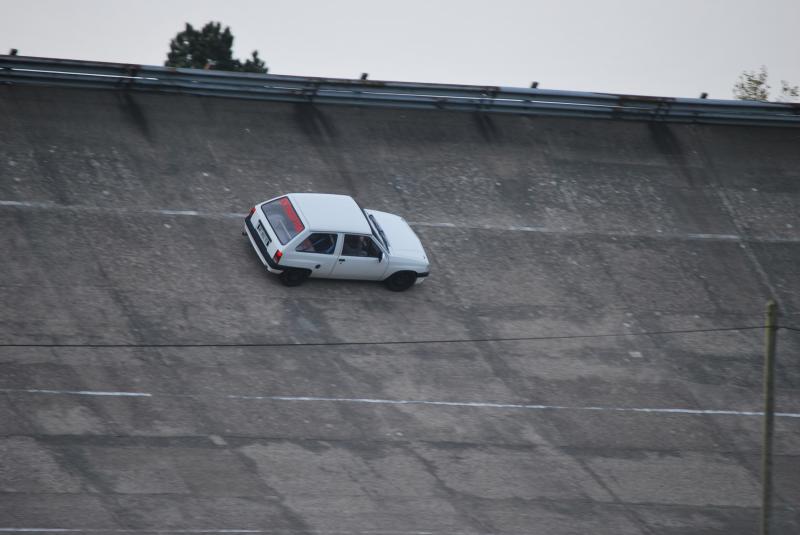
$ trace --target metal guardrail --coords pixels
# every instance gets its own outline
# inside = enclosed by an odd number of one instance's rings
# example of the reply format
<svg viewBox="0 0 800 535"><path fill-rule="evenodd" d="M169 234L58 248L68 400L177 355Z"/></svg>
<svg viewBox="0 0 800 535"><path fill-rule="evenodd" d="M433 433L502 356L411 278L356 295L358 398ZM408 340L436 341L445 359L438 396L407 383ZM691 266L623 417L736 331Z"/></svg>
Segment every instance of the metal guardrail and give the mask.
<svg viewBox="0 0 800 535"><path fill-rule="evenodd" d="M322 78L242 73L16 56L0 56L0 84L56 86L235 98L244 99L348 105L535 115L682 122L785 126L800 126L800 104L744 101L655 97L503 87L412 83Z"/></svg>

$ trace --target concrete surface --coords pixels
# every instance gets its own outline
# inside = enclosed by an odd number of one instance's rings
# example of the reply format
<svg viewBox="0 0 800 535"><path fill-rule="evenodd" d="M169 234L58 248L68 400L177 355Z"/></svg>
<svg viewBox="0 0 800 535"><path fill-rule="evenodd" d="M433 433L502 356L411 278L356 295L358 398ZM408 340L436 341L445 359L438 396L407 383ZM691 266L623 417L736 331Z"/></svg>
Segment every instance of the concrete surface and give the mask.
<svg viewBox="0 0 800 535"><path fill-rule="evenodd" d="M685 125L327 107L95 91L0 86L0 385L0 530L113 533L436 534L751 534L757 531L760 497L760 405L762 333L757 330L591 338L584 335L758 326L768 297L777 297L787 325L800 326L800 129ZM352 194L365 206L401 214L415 226L432 260L432 276L422 285L399 295L367 282L315 281L287 289L261 267L240 232L243 215L254 202L289 190ZM776 421L774 533L800 532L800 418L784 416ZM779 332L778 411L800 414L800 332ZM565 336L561 339L454 343L196 347L203 344L421 341Z"/></svg>

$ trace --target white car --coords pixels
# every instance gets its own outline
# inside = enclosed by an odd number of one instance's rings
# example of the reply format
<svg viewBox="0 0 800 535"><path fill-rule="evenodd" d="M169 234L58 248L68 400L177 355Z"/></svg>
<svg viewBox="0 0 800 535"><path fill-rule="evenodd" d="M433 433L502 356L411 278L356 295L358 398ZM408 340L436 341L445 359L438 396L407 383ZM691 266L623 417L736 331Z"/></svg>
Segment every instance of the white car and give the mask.
<svg viewBox="0 0 800 535"><path fill-rule="evenodd" d="M257 255L268 271L280 275L280 280L287 286L299 286L307 277L384 281L389 289L396 291L405 290L429 276L429 262L420 240L405 220L397 215L361 208L352 197L344 195L309 193L290 193L255 205L245 219L245 228L243 234L247 235Z"/></svg>

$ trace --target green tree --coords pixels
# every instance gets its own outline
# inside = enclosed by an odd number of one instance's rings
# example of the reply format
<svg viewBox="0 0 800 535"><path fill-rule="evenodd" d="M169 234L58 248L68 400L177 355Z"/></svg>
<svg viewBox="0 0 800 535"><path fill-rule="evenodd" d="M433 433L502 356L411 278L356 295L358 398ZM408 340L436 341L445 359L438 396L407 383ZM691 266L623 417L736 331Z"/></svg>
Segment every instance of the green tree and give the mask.
<svg viewBox="0 0 800 535"><path fill-rule="evenodd" d="M733 94L735 98L742 100L750 100L766 102L770 100L770 91L771 87L768 83L768 72L766 67L762 65L759 71L743 71L733 88ZM797 86L793 86L785 80L781 80L781 89L775 100L781 102L791 102L800 95L800 90Z"/></svg>
<svg viewBox="0 0 800 535"><path fill-rule="evenodd" d="M767 82L768 74L766 67L762 65L759 71L743 71L733 89L733 93L736 98L741 100L768 101L770 87Z"/></svg>
<svg viewBox="0 0 800 535"><path fill-rule="evenodd" d="M800 96L800 89L797 85L793 86L789 84L786 80L781 80L781 96L777 99L780 101L792 102Z"/></svg>
<svg viewBox="0 0 800 535"><path fill-rule="evenodd" d="M258 57L258 51L256 50L252 52L252 57L244 62L241 66L240 70L244 72L261 73L266 73L267 71L264 61Z"/></svg>
<svg viewBox="0 0 800 535"><path fill-rule="evenodd" d="M197 30L187 23L184 30L180 32L170 41L170 49L164 66L174 67L206 69L260 73L267 73L265 62L258 57L258 51L253 51L252 56L243 63L239 60L233 58L232 50L233 36L229 27L222 28L220 23L209 22L201 30Z"/></svg>

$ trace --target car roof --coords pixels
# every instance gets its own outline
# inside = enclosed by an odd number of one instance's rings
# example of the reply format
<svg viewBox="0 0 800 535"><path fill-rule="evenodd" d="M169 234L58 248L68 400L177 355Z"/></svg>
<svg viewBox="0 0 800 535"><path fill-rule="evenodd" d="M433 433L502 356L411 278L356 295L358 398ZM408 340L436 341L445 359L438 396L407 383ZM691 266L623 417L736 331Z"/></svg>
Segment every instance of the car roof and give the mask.
<svg viewBox="0 0 800 535"><path fill-rule="evenodd" d="M300 213L310 231L318 231L341 232L359 234L371 234L371 229L362 210L353 198L347 195L312 193L292 193L287 195L295 207Z"/></svg>

